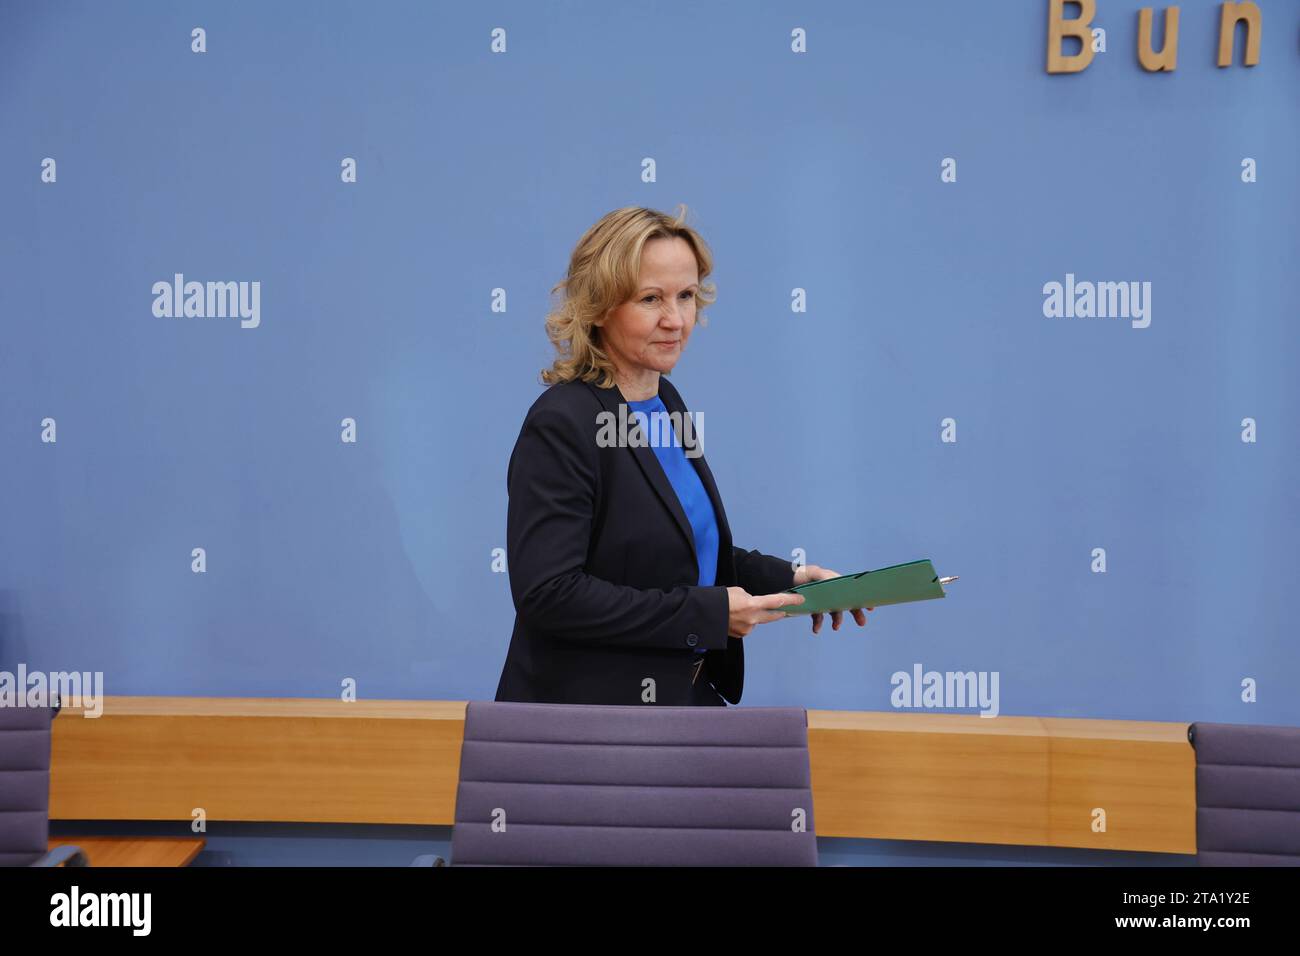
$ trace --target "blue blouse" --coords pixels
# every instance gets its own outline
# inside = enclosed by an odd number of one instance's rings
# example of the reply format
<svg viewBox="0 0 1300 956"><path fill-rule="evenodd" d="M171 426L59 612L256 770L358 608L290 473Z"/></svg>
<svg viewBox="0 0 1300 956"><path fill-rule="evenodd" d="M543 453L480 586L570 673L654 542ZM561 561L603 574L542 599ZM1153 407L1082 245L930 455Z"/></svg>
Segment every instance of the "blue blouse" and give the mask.
<svg viewBox="0 0 1300 956"><path fill-rule="evenodd" d="M692 530L698 564L698 585L711 587L715 582L719 545L719 534L713 506L700 478L666 417L656 420L649 417L658 412L667 417L668 411L658 395L646 400L627 402L630 418L636 418L677 496ZM697 648L696 653L704 653L706 649ZM660 438L670 439L665 444Z"/></svg>

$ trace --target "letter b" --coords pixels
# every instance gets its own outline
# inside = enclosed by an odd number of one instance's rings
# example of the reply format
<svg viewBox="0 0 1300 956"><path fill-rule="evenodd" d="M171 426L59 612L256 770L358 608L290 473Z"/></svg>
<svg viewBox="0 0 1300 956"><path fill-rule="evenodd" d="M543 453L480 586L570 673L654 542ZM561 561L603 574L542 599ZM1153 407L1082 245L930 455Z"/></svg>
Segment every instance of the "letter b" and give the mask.
<svg viewBox="0 0 1300 956"><path fill-rule="evenodd" d="M1068 20L1064 18L1064 7L1066 0L1051 0L1048 25L1047 73L1069 73L1080 72L1089 66L1094 54L1091 41L1090 23L1095 14L1095 0L1068 0L1080 7L1080 17ZM1062 55L1062 40L1068 36L1078 37L1080 43L1080 52L1073 55Z"/></svg>

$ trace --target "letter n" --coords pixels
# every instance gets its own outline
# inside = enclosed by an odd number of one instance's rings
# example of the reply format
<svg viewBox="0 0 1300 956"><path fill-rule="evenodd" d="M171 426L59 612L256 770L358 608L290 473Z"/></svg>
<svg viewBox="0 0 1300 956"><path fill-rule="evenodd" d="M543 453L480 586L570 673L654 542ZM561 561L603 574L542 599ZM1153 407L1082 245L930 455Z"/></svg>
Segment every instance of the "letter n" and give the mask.
<svg viewBox="0 0 1300 956"><path fill-rule="evenodd" d="M1232 63L1237 22L1246 21L1246 39L1243 64L1251 67L1258 63L1262 29L1261 13L1256 3L1246 0L1243 2L1223 2L1221 10L1218 62L1218 67L1229 67Z"/></svg>

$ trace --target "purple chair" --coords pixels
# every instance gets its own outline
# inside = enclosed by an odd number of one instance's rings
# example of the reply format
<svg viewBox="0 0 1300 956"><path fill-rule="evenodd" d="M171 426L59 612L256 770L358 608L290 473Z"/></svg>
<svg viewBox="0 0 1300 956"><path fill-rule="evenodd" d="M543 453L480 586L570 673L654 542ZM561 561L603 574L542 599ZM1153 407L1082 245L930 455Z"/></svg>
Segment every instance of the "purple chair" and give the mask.
<svg viewBox="0 0 1300 956"><path fill-rule="evenodd" d="M543 704L475 701L468 704L451 847L452 864L459 865L817 866L805 709L799 708L740 708ZM439 857L422 857L423 865L443 865Z"/></svg>
<svg viewBox="0 0 1300 956"><path fill-rule="evenodd" d="M1300 866L1300 728L1289 727L1204 723L1193 723L1188 730L1196 756L1197 858L1201 866Z"/></svg>
<svg viewBox="0 0 1300 956"><path fill-rule="evenodd" d="M88 861L80 848L65 845L47 852L50 777L51 725L58 708L0 706L0 866L86 866Z"/></svg>

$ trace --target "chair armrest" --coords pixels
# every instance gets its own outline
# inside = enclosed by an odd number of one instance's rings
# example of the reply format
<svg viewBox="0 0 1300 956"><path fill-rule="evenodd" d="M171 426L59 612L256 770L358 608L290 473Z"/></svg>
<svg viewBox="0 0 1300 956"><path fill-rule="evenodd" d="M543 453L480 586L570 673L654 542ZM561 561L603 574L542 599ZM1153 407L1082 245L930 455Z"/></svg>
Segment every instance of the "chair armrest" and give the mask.
<svg viewBox="0 0 1300 956"><path fill-rule="evenodd" d="M81 849L74 845L62 845L51 850L30 865L36 867L52 867L65 866L82 867L89 866L89 860Z"/></svg>

